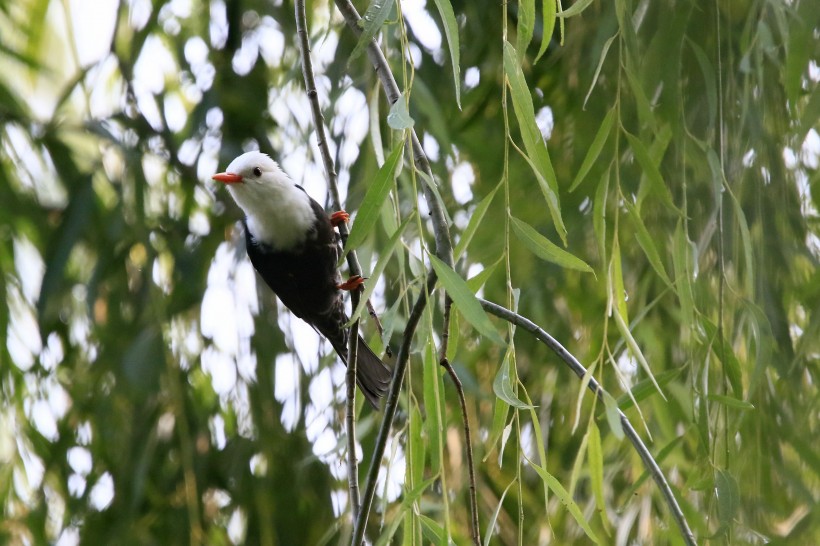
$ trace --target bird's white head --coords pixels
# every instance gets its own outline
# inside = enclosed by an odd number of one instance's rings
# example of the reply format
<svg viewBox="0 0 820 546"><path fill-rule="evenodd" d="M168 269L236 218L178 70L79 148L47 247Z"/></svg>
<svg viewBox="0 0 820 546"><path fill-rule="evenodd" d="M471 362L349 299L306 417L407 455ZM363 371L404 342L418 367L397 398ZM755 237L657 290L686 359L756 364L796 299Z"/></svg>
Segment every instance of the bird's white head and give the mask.
<svg viewBox="0 0 820 546"><path fill-rule="evenodd" d="M316 219L309 196L291 180L275 161L265 154L253 151L245 153L233 160L225 172L214 175L213 179L224 183L232 197L245 213L248 228L256 240L269 245L278 250L290 250L303 243Z"/></svg>

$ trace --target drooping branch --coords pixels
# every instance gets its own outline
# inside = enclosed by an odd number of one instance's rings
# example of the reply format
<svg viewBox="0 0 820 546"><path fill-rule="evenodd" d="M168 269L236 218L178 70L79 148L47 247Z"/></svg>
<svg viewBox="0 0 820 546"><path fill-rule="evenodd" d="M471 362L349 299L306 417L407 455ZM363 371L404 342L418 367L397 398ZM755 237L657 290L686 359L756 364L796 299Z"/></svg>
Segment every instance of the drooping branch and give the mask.
<svg viewBox="0 0 820 546"><path fill-rule="evenodd" d="M624 413L618 410L620 422L625 434L629 439L647 469L659 488L686 544L693 546L697 544L686 519L663 473L650 452L637 433ZM495 303L483 299L479 299L484 310L525 330L548 347L565 362L575 375L582 379L586 376L587 370L572 354L548 333L529 319ZM604 402L604 390L594 378L589 377L588 387L598 398L602 402Z"/></svg>
<svg viewBox="0 0 820 546"><path fill-rule="evenodd" d="M311 106L318 145L328 181L328 186L335 210L342 211L334 162L327 143L323 116L319 102L312 66L309 37L306 24L305 0L295 0L295 18L301 53L302 69L306 92ZM346 414L348 486L352 516L354 521L358 518L360 503L358 471L358 462L356 457L355 410L357 353L359 319L350 328L346 378ZM361 275L361 267L354 250L347 253L347 262L351 275ZM345 222L341 222L338 227L343 243L347 240L348 231ZM351 295L353 308L357 307L359 294L354 291Z"/></svg>

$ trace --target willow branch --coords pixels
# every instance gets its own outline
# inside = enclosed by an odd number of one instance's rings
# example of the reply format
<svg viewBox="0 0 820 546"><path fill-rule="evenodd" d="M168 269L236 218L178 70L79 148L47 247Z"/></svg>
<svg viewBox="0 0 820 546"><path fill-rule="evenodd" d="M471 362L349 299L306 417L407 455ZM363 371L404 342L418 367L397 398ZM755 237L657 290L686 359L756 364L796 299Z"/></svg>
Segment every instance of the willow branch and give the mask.
<svg viewBox="0 0 820 546"><path fill-rule="evenodd" d="M428 185L424 184L423 190L429 209L435 237L436 255L451 267L453 266L452 247L447 220L441 205ZM375 40L371 40L367 48L367 53L389 102L392 106L400 98L401 93L387 61ZM415 167L427 176L430 183L435 183L429 161L414 129L410 129L412 147ZM343 16L348 26L357 38L362 34L362 28L358 25L361 18L356 9L349 0L335 0L335 4Z"/></svg>
<svg viewBox="0 0 820 546"><path fill-rule="evenodd" d="M302 69L306 92L310 103L317 137L317 144L323 161L333 205L336 210L342 210L334 162L331 156L327 143L324 122L316 88L310 53L310 46L306 23L306 12L304 0L295 0L295 18L301 53ZM357 320L350 329L346 377L346 416L348 485L352 517L354 521L358 518L360 502L359 496L358 463L356 456L355 411L357 353L359 320ZM361 268L354 250L347 253L347 262L351 275L361 275ZM347 241L348 230L346 224L342 221L338 226L343 244ZM358 301L358 292L353 291L351 297L354 310Z"/></svg>
<svg viewBox="0 0 820 546"><path fill-rule="evenodd" d="M415 301L407 320L400 347L397 355L391 383L384 410L384 417L380 426L369 468L364 492L361 501L361 509L355 523L351 542L351 546L358 546L362 543L369 513L374 499L378 475L397 408L404 377L410 355L411 343L423 312L437 280L435 274L431 272L428 276L426 285Z"/></svg>
<svg viewBox="0 0 820 546"><path fill-rule="evenodd" d="M655 460L623 412L617 409L622 428L632 444L647 469L659 488L686 544L692 546L697 544L693 534L677 501L663 473ZM529 319L495 303L479 299L484 310L525 330L548 347L565 362L575 375L582 379L587 375L587 370L572 354L548 333ZM588 387L603 403L605 391L594 378L589 377Z"/></svg>

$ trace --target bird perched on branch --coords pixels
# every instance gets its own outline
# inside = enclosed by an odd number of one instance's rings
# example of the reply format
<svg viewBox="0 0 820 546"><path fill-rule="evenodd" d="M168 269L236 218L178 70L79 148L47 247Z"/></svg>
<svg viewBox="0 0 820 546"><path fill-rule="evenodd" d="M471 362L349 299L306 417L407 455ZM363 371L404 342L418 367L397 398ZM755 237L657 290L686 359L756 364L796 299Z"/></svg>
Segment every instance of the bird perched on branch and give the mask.
<svg viewBox="0 0 820 546"><path fill-rule="evenodd" d="M214 175L213 179L226 184L228 191L246 215L243 221L248 255L255 269L288 309L329 340L339 356L346 365L349 332L342 291L357 289L364 280L355 276L341 284L336 267L341 251L334 227L350 218L343 210L329 215L268 156L259 152L248 152L234 159L225 172ZM386 394L391 378L391 372L360 336L358 343L356 366L357 383L371 405L377 409L379 398Z"/></svg>

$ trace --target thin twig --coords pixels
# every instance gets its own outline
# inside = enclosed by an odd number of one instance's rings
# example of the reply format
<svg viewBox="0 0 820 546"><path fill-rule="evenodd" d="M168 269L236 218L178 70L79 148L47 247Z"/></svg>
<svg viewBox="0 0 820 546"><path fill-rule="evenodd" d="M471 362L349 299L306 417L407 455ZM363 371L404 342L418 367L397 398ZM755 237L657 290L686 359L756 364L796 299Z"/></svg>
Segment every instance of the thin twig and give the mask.
<svg viewBox="0 0 820 546"><path fill-rule="evenodd" d="M300 46L302 62L302 69L306 92L311 106L318 145L328 180L328 186L335 210L342 210L335 168L327 143L324 124L324 119L318 99L310 54L310 46L306 23L306 12L304 0L295 0L295 17ZM358 462L356 458L355 413L356 378L358 339L358 321L350 328L346 378L346 411L348 484L352 517L355 522L358 518L360 502L358 476ZM361 268L354 250L346 254L350 275L361 275ZM338 227L343 245L348 234L347 225L342 221ZM351 294L352 305L354 309L358 301L358 293L354 290Z"/></svg>
<svg viewBox="0 0 820 546"><path fill-rule="evenodd" d="M409 360L411 343L430 294L435 286L436 277L434 272L430 272L424 289L417 298L408 317L401 343L397 356L392 379L384 410L384 417L378 433L368 472L359 515L355 522L351 544L357 546L362 544L365 529L375 493L379 471L386 447L391 427L398 405L398 401L407 365Z"/></svg>
<svg viewBox="0 0 820 546"><path fill-rule="evenodd" d="M649 472L658 486L677 525L686 544L692 546L697 544L686 519L666 479L657 463L623 412L618 410L621 426ZM527 318L497 304L483 299L479 299L484 310L527 331L557 354L579 378L584 379L587 373L586 369L573 355L548 333L533 322ZM594 378L589 377L588 388L597 396L600 401L604 402L604 390Z"/></svg>
<svg viewBox="0 0 820 546"><path fill-rule="evenodd" d="M462 384L455 371L446 356L440 360L440 365L444 367L450 376L455 386L459 399L461 409L465 438L465 447L467 459L469 482L471 513L471 534L474 546L480 546L481 542L477 501L477 493L471 434L468 417L466 401Z"/></svg>

